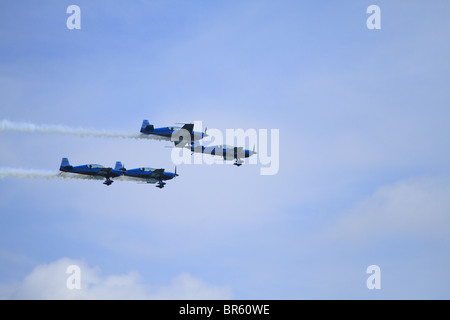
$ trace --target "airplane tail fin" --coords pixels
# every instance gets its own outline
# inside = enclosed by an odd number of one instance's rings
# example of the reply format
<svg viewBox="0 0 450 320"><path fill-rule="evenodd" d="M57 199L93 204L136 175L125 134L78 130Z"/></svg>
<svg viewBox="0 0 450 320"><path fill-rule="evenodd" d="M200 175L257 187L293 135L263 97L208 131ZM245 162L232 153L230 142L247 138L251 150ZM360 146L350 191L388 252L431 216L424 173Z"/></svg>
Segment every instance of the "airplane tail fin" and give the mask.
<svg viewBox="0 0 450 320"><path fill-rule="evenodd" d="M140 131L146 133L144 132L152 131L154 130L154 126L150 124L148 120L143 120L142 124L141 129Z"/></svg>
<svg viewBox="0 0 450 320"><path fill-rule="evenodd" d="M72 167L69 162L68 158L62 158L61 165L60 164L60 169L68 168L72 168Z"/></svg>
<svg viewBox="0 0 450 320"><path fill-rule="evenodd" d="M115 168L113 169L120 171L118 170L125 171L126 171L125 167L123 165L120 161L117 161L115 165Z"/></svg>

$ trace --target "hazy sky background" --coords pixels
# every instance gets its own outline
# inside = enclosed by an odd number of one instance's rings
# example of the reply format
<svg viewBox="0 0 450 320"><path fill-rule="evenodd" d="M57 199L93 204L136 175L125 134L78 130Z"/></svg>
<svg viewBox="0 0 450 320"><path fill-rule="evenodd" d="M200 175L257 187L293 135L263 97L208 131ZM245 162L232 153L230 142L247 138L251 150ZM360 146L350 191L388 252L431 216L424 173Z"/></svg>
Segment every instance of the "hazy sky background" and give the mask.
<svg viewBox="0 0 450 320"><path fill-rule="evenodd" d="M106 188L100 181L3 178L0 182L0 299L90 298L211 299L450 299L450 92L447 87L450 82L450 3L443 1L161 1L4 1L0 2L0 119L137 133L144 118L157 127L200 120L207 128L280 129L280 169L276 176L260 176L260 165L178 165L179 176L160 191L152 185L118 181ZM145 166L174 170L166 142L2 131L0 135L0 167L57 170L62 157L68 157L73 165L96 162L110 167L120 160L129 168ZM66 268L73 263L81 267L82 290L66 289ZM81 8L81 30L68 30L66 8L73 3ZM368 30L366 8L374 3L381 8L381 30ZM368 290L366 267L375 264L381 268L381 290Z"/></svg>

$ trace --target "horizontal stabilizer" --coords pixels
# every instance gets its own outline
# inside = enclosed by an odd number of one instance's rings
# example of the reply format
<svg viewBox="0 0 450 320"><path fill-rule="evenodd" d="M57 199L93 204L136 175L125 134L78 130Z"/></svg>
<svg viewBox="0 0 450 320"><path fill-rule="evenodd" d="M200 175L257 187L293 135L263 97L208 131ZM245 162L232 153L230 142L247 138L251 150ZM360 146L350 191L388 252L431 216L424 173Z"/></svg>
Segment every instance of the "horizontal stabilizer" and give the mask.
<svg viewBox="0 0 450 320"><path fill-rule="evenodd" d="M192 134L194 126L194 124L190 123L189 124L185 124L181 129L185 129L186 130L191 134Z"/></svg>

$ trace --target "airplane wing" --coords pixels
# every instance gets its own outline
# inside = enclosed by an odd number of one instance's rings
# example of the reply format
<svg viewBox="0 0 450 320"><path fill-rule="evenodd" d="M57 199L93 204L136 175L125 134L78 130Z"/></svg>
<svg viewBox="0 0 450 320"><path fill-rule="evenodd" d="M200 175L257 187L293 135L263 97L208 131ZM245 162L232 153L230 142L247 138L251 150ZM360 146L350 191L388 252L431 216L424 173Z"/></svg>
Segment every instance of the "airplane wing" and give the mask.
<svg viewBox="0 0 450 320"><path fill-rule="evenodd" d="M192 134L194 126L194 124L190 123L188 124L184 124L182 128L180 129L184 129L186 130L191 134Z"/></svg>
<svg viewBox="0 0 450 320"><path fill-rule="evenodd" d="M112 169L113 168L103 168L97 172L96 176L107 177L110 173Z"/></svg>
<svg viewBox="0 0 450 320"><path fill-rule="evenodd" d="M164 173L164 169L156 169L150 174L150 178L157 179L155 180L159 180L159 179Z"/></svg>
<svg viewBox="0 0 450 320"><path fill-rule="evenodd" d="M179 147L181 148L185 147L188 143L192 141L193 137L193 132L194 124L190 123L191 124L185 124L177 131L172 134L171 139L174 143L175 147Z"/></svg>
<svg viewBox="0 0 450 320"><path fill-rule="evenodd" d="M238 160L245 157L245 153L243 147L235 147L235 151L234 151L236 155L236 160Z"/></svg>

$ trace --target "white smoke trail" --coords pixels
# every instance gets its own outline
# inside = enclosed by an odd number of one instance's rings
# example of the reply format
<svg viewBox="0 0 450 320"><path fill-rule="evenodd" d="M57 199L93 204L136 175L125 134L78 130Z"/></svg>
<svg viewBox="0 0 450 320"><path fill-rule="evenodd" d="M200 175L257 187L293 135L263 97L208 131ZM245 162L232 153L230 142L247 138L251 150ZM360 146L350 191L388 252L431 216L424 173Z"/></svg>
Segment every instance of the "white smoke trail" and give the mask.
<svg viewBox="0 0 450 320"><path fill-rule="evenodd" d="M57 171L52 171L36 169L24 169L18 168L0 167L0 180L7 178L30 179L38 179L42 178L47 179L70 179L93 180L105 180L105 177L101 176L94 176ZM145 179L138 178L126 176L119 176L119 177L112 178L116 181L125 181L129 182L150 183L154 184L157 181L149 182Z"/></svg>
<svg viewBox="0 0 450 320"><path fill-rule="evenodd" d="M99 180L104 179L103 177L72 174L64 172L52 171L33 169L9 168L0 167L0 179L8 178L8 177L12 178L33 179L43 178L48 179L90 179Z"/></svg>
<svg viewBox="0 0 450 320"><path fill-rule="evenodd" d="M105 177L101 176L93 176L66 172L56 171L52 171L36 169L26 169L16 168L0 167L0 181L6 178L29 179L68 179L91 180L105 180ZM133 177L120 176L113 179L117 181L138 182L147 184L147 180ZM149 183L156 183L156 181Z"/></svg>
<svg viewBox="0 0 450 320"><path fill-rule="evenodd" d="M88 136L97 137L119 138L132 139L144 139L163 140L167 140L166 138L138 133L131 134L101 130L95 130L83 128L75 128L67 126L61 125L37 124L30 123L24 122L14 122L7 120L0 120L0 131L7 131L26 132L33 133L31 132L46 133L52 133L68 135L74 135L82 137Z"/></svg>

